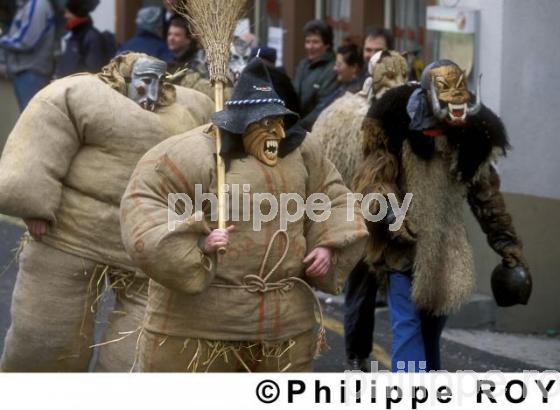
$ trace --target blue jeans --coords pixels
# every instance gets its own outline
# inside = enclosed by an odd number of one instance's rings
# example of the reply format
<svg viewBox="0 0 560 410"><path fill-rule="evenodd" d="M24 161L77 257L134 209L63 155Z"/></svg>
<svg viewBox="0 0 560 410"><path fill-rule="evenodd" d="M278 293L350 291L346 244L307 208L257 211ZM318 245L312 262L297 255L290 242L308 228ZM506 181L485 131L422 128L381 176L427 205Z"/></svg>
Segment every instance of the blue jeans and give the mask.
<svg viewBox="0 0 560 410"><path fill-rule="evenodd" d="M20 110L22 112L35 94L49 83L49 77L45 75L36 73L31 71L25 71L15 75L15 78L13 82L13 86Z"/></svg>
<svg viewBox="0 0 560 410"><path fill-rule="evenodd" d="M389 273L388 298L388 305L391 319L392 333L391 369L393 372L402 371L412 372L436 370L441 369L440 350L440 339L447 316L435 316L418 310L411 300L411 276L400 272Z"/></svg>

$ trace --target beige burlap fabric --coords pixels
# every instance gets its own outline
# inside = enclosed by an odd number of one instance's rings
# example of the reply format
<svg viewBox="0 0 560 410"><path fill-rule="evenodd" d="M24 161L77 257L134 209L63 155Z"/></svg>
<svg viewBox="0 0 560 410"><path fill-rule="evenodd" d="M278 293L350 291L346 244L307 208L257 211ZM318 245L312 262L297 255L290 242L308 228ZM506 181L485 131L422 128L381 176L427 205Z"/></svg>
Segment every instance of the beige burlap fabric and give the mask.
<svg viewBox="0 0 560 410"><path fill-rule="evenodd" d="M138 54L129 54L113 60L100 76L86 74L69 77L56 81L38 93L20 117L8 140L0 161L0 213L23 218L41 218L50 222L49 230L39 243L32 243L22 256L11 313L13 324L6 342L3 367L10 370L86 371L90 354L92 323L91 314L84 315L84 306L92 307L97 296L90 285L109 272L108 283L119 294L117 311L122 310L125 315L112 314L106 341L120 339L125 333L139 328L146 299L147 285L140 289L142 280L130 273L136 270L125 251L120 238L119 211L120 199L136 163L147 150L172 135L191 129L208 121L213 108L211 100L198 92L165 84L157 112L148 112L121 93L125 88L124 80ZM101 347L100 371L128 371L132 365L137 335ZM112 285L120 283L117 271L129 275L126 282L136 284L136 292L125 292Z"/></svg>
<svg viewBox="0 0 560 410"><path fill-rule="evenodd" d="M99 353L96 371L127 371L133 367L138 336L147 297L147 278L125 271L102 265L90 260L68 254L31 239L23 248L20 255L17 280L12 299L12 322L5 341L5 347L0 363L0 371L46 371L51 372L66 371L87 372L92 353L94 321L98 305L106 286L116 292L116 308L110 318ZM119 343L112 342L119 339Z"/></svg>
<svg viewBox="0 0 560 410"><path fill-rule="evenodd" d="M199 339L191 339L158 334L145 330L141 333L139 348L139 362L141 372L288 372L311 372L315 349L315 335L313 331L308 331L279 343L255 342L228 342Z"/></svg>
<svg viewBox="0 0 560 410"><path fill-rule="evenodd" d="M189 69L186 71L178 74L176 78L172 81L177 84L183 87L193 89L202 93L214 100L215 96L215 92L212 86L210 81L202 76L199 72L194 70ZM230 85L226 85L224 89L224 100L228 99L232 96L233 89Z"/></svg>
<svg viewBox="0 0 560 410"><path fill-rule="evenodd" d="M279 343L315 328L314 295L303 282L330 292L340 292L346 275L361 256L367 233L358 207L347 209L347 190L334 166L325 157L320 144L310 139L279 161L276 167L268 167L252 156L239 160L232 160L225 181L232 186L251 185L251 205L257 193L271 193L279 203L280 193L295 193L306 199L313 193L323 192L330 201L330 217L319 223L303 217L287 225L285 235L275 235L280 229L280 212L258 229L253 228L253 219L232 222L235 228L230 235L231 244L226 254L217 261L211 261L202 254L197 244L198 239L215 225L210 220L209 211L199 223L194 216L179 224L173 232L168 229L168 193L185 193L195 198L195 184L200 184L202 192L215 191L214 141L208 130L201 127L189 133L169 139L146 154L135 170L121 204L121 223L124 243L133 260L151 277L148 305L144 328L152 332L176 337L222 341L261 341ZM333 248L333 264L326 277L319 281L310 280L305 274L303 257L318 245ZM295 200L288 203L289 213L295 214ZM261 211L266 214L268 210L266 201L261 204ZM270 253L263 264L268 249Z"/></svg>
<svg viewBox="0 0 560 410"><path fill-rule="evenodd" d="M20 117L6 144L0 163L0 213L23 218L41 218L51 222L51 226L43 241L61 250L106 264L133 270L134 269L121 243L119 221L119 202L136 163L147 150L172 135L181 133L207 122L213 109L212 101L196 91L175 86L177 103L163 106L155 113L148 112L124 95L117 92L94 75L77 75L56 81L38 93Z"/></svg>

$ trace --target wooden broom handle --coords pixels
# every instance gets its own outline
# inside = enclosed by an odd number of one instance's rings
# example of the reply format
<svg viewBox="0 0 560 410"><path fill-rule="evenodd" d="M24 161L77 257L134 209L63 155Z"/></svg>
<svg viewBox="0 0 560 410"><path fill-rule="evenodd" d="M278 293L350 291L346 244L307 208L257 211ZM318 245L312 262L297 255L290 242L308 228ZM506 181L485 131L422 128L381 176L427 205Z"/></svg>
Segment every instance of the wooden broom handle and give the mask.
<svg viewBox="0 0 560 410"><path fill-rule="evenodd" d="M216 127L216 145L217 177L218 207L218 229L226 229L225 189L224 191L225 181L225 165L223 159L220 154L221 150L221 139L219 127ZM224 110L224 83L220 81L216 81L215 86L215 108L216 112ZM222 247L218 249L218 253L222 255L226 253L226 248Z"/></svg>

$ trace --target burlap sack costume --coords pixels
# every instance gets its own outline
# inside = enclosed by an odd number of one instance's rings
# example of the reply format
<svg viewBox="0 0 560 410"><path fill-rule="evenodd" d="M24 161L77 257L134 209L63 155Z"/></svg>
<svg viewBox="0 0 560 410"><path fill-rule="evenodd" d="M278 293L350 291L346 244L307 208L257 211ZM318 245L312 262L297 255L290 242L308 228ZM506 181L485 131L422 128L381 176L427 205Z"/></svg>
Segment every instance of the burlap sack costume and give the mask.
<svg viewBox="0 0 560 410"><path fill-rule="evenodd" d="M151 150L138 164L121 203L121 224L124 244L132 259L151 277L148 304L140 343L139 362L140 370L161 371L207 371L248 370L252 371L309 370L317 340L315 310L317 302L309 286L314 286L331 293L340 292L346 274L361 256L367 233L358 207L347 209L347 189L331 162L327 160L320 144L310 139L281 159L275 167L268 167L252 156L232 160L225 181L232 186L250 184L252 201L255 193L272 193L278 201L281 193L295 193L306 199L313 193L325 193L331 200L331 216L323 222L314 222L304 217L288 225L286 231L281 231L278 215L259 230L253 230L252 220L232 222L236 227L231 233L229 250L216 261L203 254L198 244L200 237L215 227L207 210L199 222L196 213L171 232L168 228L168 193L185 193L195 199L195 184L200 184L202 192L215 192L214 138L211 127L206 126L167 140ZM312 249L320 245L333 249L332 266L327 275L318 280L309 280L304 273L303 257ZM292 200L287 206L291 214L295 213L295 204ZM263 202L261 210L267 214L267 202Z"/></svg>
<svg viewBox="0 0 560 410"><path fill-rule="evenodd" d="M112 340L138 328L146 300L146 279L134 274L135 269L124 249L120 239L119 204L130 175L140 157L149 149L169 136L183 132L207 122L212 111L212 101L195 91L163 83L157 111L149 112L127 97L125 78L130 75L134 63L142 54L129 54L115 58L99 75L80 74L56 81L37 94L22 114L8 140L0 161L0 213L23 218L41 218L50 222L49 230L40 243L33 241L23 249L12 307L12 323L8 333L0 366L3 371L85 371L92 349L91 329L98 290L105 281L118 292L116 314L112 315L107 333ZM132 336L121 343L107 344L101 348L98 370L127 371L132 365L136 340Z"/></svg>
<svg viewBox="0 0 560 410"><path fill-rule="evenodd" d="M197 71L193 69L187 68L181 70L170 77L170 81L174 84L176 84L186 88L190 88L200 92L206 95L214 101L215 96L215 92L210 81ZM224 100L230 99L232 92L232 88L229 84L224 89Z"/></svg>

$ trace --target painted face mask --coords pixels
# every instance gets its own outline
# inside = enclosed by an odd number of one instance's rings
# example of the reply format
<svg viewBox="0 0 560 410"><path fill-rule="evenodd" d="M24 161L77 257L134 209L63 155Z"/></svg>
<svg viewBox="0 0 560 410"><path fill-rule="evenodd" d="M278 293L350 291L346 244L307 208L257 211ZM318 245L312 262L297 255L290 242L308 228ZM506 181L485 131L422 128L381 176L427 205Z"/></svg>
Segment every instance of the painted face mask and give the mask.
<svg viewBox="0 0 560 410"><path fill-rule="evenodd" d="M251 50L250 43L246 42L239 38L237 38L230 44L230 54L229 67L236 82L239 76L247 64L250 59Z"/></svg>
<svg viewBox="0 0 560 410"><path fill-rule="evenodd" d="M285 138L284 126L282 117L269 117L257 122L249 125L243 137L243 143L245 151L265 164L269 166L276 166L278 159L278 151L281 140Z"/></svg>
<svg viewBox="0 0 560 410"><path fill-rule="evenodd" d="M164 62L156 59L140 58L134 63L127 91L127 96L131 99L139 104L143 108L152 112L156 109L160 91L161 81L166 72L167 66Z"/></svg>
<svg viewBox="0 0 560 410"><path fill-rule="evenodd" d="M436 118L447 121L450 125L456 125L464 123L468 115L474 115L479 111L481 106L480 95L480 77L477 89L477 102L473 105L469 105L470 95L467 88L465 74L457 65L444 65L430 70L430 97L433 113Z"/></svg>
<svg viewBox="0 0 560 410"><path fill-rule="evenodd" d="M388 90L406 83L407 79L407 64L405 59L398 52L392 51L380 51L371 58L369 65L369 70L373 80L373 88L372 90L376 98L378 99Z"/></svg>

